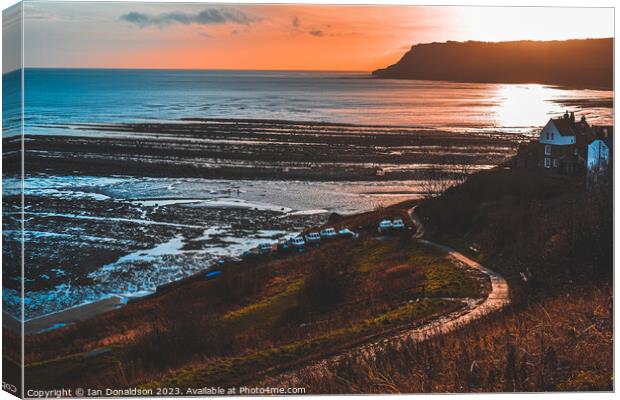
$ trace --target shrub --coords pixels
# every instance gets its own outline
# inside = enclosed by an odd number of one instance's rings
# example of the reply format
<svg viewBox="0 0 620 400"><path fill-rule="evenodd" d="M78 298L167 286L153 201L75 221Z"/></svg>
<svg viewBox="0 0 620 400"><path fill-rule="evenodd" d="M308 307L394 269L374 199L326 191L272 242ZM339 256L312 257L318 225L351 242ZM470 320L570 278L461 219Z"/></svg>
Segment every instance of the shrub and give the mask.
<svg viewBox="0 0 620 400"><path fill-rule="evenodd" d="M147 330L128 350L127 359L132 361L134 367L143 372L147 372L179 366L189 361L216 356L230 352L232 345L232 335L224 324L210 321L195 313L180 313L174 316L161 316L152 322Z"/></svg>
<svg viewBox="0 0 620 400"><path fill-rule="evenodd" d="M295 305L287 312L283 314L279 321L280 325L295 324L310 318L316 315L330 311L341 302L345 295L348 283L352 277L351 268L351 258L348 253L343 254L336 252L330 252L325 254L317 255L314 260L311 272L305 279L303 284L296 297Z"/></svg>

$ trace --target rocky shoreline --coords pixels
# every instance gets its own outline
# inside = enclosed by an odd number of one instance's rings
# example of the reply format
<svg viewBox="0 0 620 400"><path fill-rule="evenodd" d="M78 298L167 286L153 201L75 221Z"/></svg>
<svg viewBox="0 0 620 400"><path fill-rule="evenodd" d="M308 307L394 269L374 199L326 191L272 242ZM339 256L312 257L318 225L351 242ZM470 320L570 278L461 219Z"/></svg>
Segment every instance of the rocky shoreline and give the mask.
<svg viewBox="0 0 620 400"><path fill-rule="evenodd" d="M426 179L431 169L434 175L448 176L463 165L473 170L483 169L499 164L516 149L518 142L525 139L520 135L498 133L477 133L465 134L415 128L262 120L195 119L169 123L98 124L65 126L67 135L25 135L25 168L28 173L107 175L119 174L140 176L191 177L234 179L331 180L379 180ZM5 163L10 173L11 158L19 157L19 140L5 139Z"/></svg>
<svg viewBox="0 0 620 400"><path fill-rule="evenodd" d="M423 195L424 183L495 166L509 156L522 138L518 135L473 133L465 134L415 128L265 120L198 119L167 123L73 125L64 127L62 135L26 135L25 140L25 229L26 261L27 320L114 295L123 296L152 291L159 285L183 278L203 269L214 257L235 256L262 240L272 240L314 224L323 223L330 212L348 213L365 211ZM6 260L11 260L19 242L20 193L4 192ZM4 160L6 184L20 179L11 166L18 164L20 140L4 138ZM5 271L8 301L13 294L18 305L19 271Z"/></svg>

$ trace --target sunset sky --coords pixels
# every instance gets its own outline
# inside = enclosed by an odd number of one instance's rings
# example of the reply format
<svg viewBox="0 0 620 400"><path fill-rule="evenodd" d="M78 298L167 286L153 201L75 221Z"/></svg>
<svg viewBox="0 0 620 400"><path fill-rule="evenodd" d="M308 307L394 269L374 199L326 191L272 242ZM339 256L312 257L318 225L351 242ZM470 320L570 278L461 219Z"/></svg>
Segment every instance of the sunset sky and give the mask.
<svg viewBox="0 0 620 400"><path fill-rule="evenodd" d="M367 71L394 63L415 43L452 40L474 40L497 41L524 39L546 40L551 39L613 37L613 8L531 8L465 7L376 6L246 5L134 3L76 3L32 2L25 4L25 65L31 67L92 67L147 68L336 70L352 70Z"/></svg>

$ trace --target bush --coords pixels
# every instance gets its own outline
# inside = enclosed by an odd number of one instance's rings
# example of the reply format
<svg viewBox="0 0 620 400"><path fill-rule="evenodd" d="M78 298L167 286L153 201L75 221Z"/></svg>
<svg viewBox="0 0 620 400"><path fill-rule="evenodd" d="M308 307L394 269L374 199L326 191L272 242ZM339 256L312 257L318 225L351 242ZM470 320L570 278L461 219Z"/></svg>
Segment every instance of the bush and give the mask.
<svg viewBox="0 0 620 400"><path fill-rule="evenodd" d="M134 370L146 373L162 369L174 368L192 360L202 359L224 354L230 351L232 346L232 337L231 333L224 324L212 322L194 313L181 313L165 318L161 316L152 322L147 330L128 350L127 359L132 361Z"/></svg>
<svg viewBox="0 0 620 400"><path fill-rule="evenodd" d="M511 284L511 297L517 301L575 281L606 281L611 277L613 261L612 195L607 186L598 186L593 190L586 190L582 177L554 177L528 172L504 170L494 170L473 175L462 185L450 189L441 196L423 203L418 209L424 221L427 234L430 238L440 242L457 243L464 251L475 242L480 248L482 263L503 274Z"/></svg>
<svg viewBox="0 0 620 400"><path fill-rule="evenodd" d="M350 255L343 256L336 252L331 252L326 254L316 255L312 270L305 280L302 287L296 296L295 305L280 317L278 325L287 325L296 324L309 319L316 315L328 312L340 303L345 296L348 283L352 277L351 268L351 259Z"/></svg>

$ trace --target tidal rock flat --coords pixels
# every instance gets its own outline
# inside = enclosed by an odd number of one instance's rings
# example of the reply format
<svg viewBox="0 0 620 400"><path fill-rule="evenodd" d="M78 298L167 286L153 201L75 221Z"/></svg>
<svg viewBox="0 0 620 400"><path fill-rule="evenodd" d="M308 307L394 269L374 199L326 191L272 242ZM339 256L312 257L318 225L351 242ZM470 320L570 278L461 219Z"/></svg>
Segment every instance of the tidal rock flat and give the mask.
<svg viewBox="0 0 620 400"><path fill-rule="evenodd" d="M498 132L488 133L455 133L416 128L259 120L200 119L171 123L154 123L71 125L66 127L67 135L26 135L26 173L45 173L102 175L121 174L127 175L243 179L324 180L371 180L424 179L431 168L435 173L448 173L466 164L471 170L483 169L499 164L512 153L523 136ZM9 152L18 148L20 142L5 139L5 157L19 157L19 152Z"/></svg>

